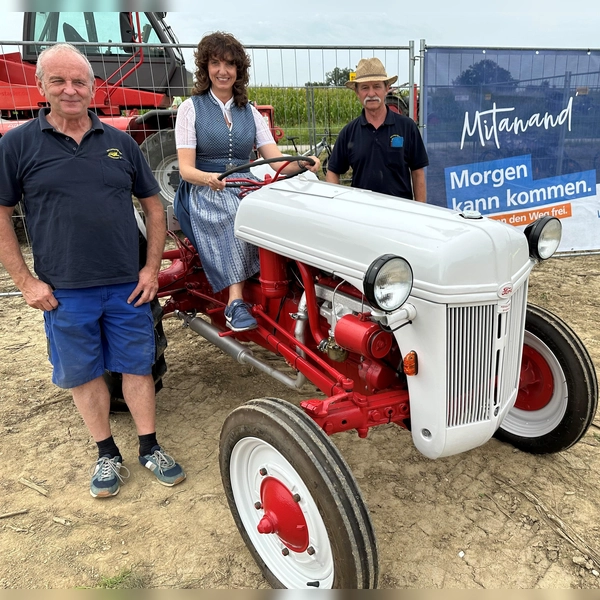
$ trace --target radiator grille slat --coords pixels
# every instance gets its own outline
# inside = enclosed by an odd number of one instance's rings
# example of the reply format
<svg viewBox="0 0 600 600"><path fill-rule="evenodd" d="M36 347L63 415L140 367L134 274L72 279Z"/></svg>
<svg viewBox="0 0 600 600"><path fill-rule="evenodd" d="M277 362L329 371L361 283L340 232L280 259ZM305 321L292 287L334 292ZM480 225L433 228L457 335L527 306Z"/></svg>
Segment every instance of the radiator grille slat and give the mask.
<svg viewBox="0 0 600 600"><path fill-rule="evenodd" d="M502 406L507 402L518 387L519 380L522 349L526 312L526 296L527 286L522 286L513 294L512 301L512 309L508 315L507 332L507 344L504 351L503 370L503 375L501 379L500 395Z"/></svg>
<svg viewBox="0 0 600 600"><path fill-rule="evenodd" d="M511 400L518 386L526 304L527 281L513 293L509 312L499 312L498 303L464 306L447 306L447 428L489 420L492 414Z"/></svg>

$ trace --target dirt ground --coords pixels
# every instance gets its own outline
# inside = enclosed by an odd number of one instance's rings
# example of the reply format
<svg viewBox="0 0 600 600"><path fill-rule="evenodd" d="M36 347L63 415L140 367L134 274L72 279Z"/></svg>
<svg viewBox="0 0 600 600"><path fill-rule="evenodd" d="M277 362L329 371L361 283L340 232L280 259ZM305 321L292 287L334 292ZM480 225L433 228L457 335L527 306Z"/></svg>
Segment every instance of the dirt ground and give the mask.
<svg viewBox="0 0 600 600"><path fill-rule="evenodd" d="M137 441L129 414L112 415L113 431L131 474L118 496L105 500L93 499L88 492L90 468L96 457L96 449L67 393L50 384L51 367L46 359L42 314L26 307L20 297L0 297L0 588L65 588L105 586L108 578L121 576L125 585L153 588L265 588L269 587L239 536L222 491L218 465L218 440L222 421L233 408L254 397L276 396L296 403L315 392L294 393L271 379L233 361L172 318L164 322L170 345L165 353L169 367L158 400L158 440L187 468L188 480L173 489L160 486L137 462ZM380 588L600 588L600 424L597 419L581 442L564 453L546 456L527 455L495 440L464 454L431 462L416 451L408 433L392 425L373 429L364 441L354 433L338 434L333 439L353 470L372 516L379 545ZM596 365L600 368L600 256L553 259L533 272L530 299L563 317L583 339ZM0 270L0 293L15 290L5 272ZM39 485L46 495L28 486L23 481Z"/></svg>

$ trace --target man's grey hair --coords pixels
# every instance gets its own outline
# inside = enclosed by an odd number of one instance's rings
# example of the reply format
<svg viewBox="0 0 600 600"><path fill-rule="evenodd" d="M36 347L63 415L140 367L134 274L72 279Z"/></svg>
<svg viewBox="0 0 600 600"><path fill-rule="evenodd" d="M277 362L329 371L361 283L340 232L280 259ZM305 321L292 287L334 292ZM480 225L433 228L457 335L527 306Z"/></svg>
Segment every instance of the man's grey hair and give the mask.
<svg viewBox="0 0 600 600"><path fill-rule="evenodd" d="M71 52L82 57L86 63L88 67L90 79L90 86L94 83L95 77L93 69L88 59L81 51L71 44L62 42L53 45L43 50L38 57L36 69L36 75L39 80L43 82L44 68L44 62L47 57L60 52Z"/></svg>

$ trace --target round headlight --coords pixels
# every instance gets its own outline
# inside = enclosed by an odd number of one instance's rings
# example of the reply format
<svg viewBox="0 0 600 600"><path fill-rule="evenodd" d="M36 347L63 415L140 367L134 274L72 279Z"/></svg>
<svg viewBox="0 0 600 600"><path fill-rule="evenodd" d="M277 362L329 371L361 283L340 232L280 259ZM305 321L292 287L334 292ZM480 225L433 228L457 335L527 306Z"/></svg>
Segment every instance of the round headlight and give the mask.
<svg viewBox="0 0 600 600"><path fill-rule="evenodd" d="M524 232L528 241L530 257L537 259L545 260L551 257L556 251L560 243L562 234L562 224L558 218L546 216L537 220L526 227Z"/></svg>
<svg viewBox="0 0 600 600"><path fill-rule="evenodd" d="M380 257L373 262L367 270L364 281L365 287L365 294L371 305L387 312L391 312L401 307L406 301L411 293L413 282L413 275L411 266L405 259L391 254L387 254Z"/></svg>

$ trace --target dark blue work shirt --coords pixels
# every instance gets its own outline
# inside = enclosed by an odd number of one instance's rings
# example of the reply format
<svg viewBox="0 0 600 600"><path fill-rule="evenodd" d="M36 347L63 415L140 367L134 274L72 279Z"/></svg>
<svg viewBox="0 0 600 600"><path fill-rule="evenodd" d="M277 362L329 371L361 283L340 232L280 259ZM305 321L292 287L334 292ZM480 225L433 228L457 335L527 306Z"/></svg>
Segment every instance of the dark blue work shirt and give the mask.
<svg viewBox="0 0 600 600"><path fill-rule="evenodd" d="M55 130L46 119L47 109L42 109L38 117L6 133L0 140L0 205L14 206L22 199L34 257L34 268L38 278L56 288L79 288L126 283L137 281L139 272L139 240L131 194L139 198L146 198L159 193L159 187L138 145L128 134L103 123L91 111L92 127L84 136L79 145L71 138Z"/></svg>
<svg viewBox="0 0 600 600"><path fill-rule="evenodd" d="M328 168L334 173L342 175L352 168L352 186L399 197L413 199L411 172L428 166L429 161L421 135L416 124L409 118L394 112L388 108L385 121L377 130L366 119L364 109L359 117L349 123L341 130L328 163Z"/></svg>

